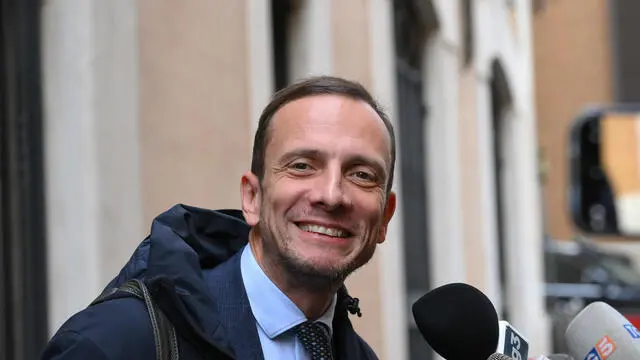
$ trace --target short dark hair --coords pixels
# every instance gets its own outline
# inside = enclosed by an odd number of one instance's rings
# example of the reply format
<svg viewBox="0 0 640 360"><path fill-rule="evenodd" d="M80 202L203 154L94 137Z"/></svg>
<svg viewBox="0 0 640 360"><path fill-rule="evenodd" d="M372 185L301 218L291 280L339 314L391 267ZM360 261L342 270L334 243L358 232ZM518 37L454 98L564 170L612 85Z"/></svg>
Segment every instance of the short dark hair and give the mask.
<svg viewBox="0 0 640 360"><path fill-rule="evenodd" d="M386 192L390 192L392 187L396 156L395 135L392 123L383 108L365 88L360 83L335 76L314 76L306 79L282 89L274 94L270 102L264 109L259 119L257 130L255 134L252 157L251 171L262 182L265 170L265 157L266 149L269 139L269 130L271 121L275 113L283 106L298 99L318 95L337 95L363 101L372 107L382 120L388 132L390 139L390 148L391 164Z"/></svg>

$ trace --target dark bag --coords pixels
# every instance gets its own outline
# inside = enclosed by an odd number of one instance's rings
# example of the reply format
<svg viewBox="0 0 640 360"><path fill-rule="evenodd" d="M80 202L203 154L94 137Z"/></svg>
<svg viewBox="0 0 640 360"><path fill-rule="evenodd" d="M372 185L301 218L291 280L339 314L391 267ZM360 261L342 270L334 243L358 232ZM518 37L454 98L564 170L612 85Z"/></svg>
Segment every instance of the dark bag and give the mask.
<svg viewBox="0 0 640 360"><path fill-rule="evenodd" d="M177 338L175 329L173 325L152 299L148 289L142 281L137 279L133 279L128 281L121 286L107 291L101 295L88 306L91 306L117 297L120 291L144 301L146 307L148 312L153 330L156 350L156 360L179 360L179 352Z"/></svg>

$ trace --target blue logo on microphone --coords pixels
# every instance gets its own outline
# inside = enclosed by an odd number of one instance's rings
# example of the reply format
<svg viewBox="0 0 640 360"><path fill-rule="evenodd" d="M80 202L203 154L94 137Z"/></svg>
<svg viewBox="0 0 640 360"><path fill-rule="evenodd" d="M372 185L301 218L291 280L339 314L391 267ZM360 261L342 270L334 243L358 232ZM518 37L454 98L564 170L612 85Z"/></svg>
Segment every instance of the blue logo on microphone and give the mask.
<svg viewBox="0 0 640 360"><path fill-rule="evenodd" d="M602 360L595 348L594 348L586 355L584 360Z"/></svg>
<svg viewBox="0 0 640 360"><path fill-rule="evenodd" d="M640 331L632 324L628 323L628 324L623 325L624 327L631 336L635 339L640 339Z"/></svg>

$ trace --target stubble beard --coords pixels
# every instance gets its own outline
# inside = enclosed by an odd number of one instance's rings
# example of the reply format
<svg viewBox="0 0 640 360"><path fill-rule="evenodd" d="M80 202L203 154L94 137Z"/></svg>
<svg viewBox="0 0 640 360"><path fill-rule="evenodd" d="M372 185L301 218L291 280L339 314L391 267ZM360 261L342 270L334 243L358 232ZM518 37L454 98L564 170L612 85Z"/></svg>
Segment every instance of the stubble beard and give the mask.
<svg viewBox="0 0 640 360"><path fill-rule="evenodd" d="M260 233L264 251L267 259L274 267L281 270L289 287L302 288L312 292L322 292L338 288L350 274L359 267L354 261L334 267L321 267L313 263L313 259L305 259L292 248L290 239L285 239L286 234L281 234L283 238L278 241L275 234L268 226L270 219L260 216L266 221L259 223Z"/></svg>

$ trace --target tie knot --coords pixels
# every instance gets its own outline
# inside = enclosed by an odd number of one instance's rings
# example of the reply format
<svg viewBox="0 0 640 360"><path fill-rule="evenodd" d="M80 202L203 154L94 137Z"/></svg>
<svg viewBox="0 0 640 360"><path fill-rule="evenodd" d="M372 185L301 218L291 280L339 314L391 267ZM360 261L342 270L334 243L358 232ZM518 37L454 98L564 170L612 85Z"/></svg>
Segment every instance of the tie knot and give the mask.
<svg viewBox="0 0 640 360"><path fill-rule="evenodd" d="M294 330L298 338L310 355L312 360L329 360L333 359L332 355L329 329L327 325L321 322L317 322L307 321L295 327Z"/></svg>

